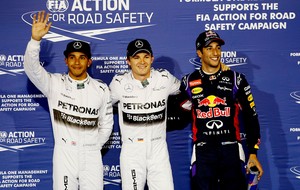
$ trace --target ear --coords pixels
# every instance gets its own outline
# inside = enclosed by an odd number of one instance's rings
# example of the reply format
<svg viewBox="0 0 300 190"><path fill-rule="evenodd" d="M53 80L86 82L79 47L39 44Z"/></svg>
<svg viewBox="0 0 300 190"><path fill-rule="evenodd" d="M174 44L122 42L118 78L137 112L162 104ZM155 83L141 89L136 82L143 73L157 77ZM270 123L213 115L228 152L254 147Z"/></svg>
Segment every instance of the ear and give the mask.
<svg viewBox="0 0 300 190"><path fill-rule="evenodd" d="M92 59L89 59L87 66L90 67L92 63Z"/></svg>
<svg viewBox="0 0 300 190"><path fill-rule="evenodd" d="M130 66L131 66L129 59L126 59L127 64Z"/></svg>
<svg viewBox="0 0 300 190"><path fill-rule="evenodd" d="M199 58L203 57L202 56L202 52L199 50L196 51L196 52Z"/></svg>
<svg viewBox="0 0 300 190"><path fill-rule="evenodd" d="M63 59L65 60L65 64L68 66L67 58Z"/></svg>
<svg viewBox="0 0 300 190"><path fill-rule="evenodd" d="M154 56L152 56L151 59L151 65L154 61Z"/></svg>

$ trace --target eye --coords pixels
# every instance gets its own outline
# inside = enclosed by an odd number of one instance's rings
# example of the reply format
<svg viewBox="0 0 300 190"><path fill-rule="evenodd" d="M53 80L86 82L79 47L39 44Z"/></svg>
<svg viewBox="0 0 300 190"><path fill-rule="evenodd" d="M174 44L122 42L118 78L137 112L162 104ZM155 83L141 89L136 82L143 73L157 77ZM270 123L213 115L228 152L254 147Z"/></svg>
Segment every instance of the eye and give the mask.
<svg viewBox="0 0 300 190"><path fill-rule="evenodd" d="M81 61L82 60L86 60L87 59L86 56L80 56Z"/></svg>

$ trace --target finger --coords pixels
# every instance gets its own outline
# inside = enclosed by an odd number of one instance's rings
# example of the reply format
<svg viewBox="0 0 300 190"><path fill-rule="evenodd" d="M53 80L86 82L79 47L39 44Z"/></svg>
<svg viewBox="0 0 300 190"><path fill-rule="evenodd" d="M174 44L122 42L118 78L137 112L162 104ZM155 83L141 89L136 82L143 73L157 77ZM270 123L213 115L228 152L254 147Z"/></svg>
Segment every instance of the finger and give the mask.
<svg viewBox="0 0 300 190"><path fill-rule="evenodd" d="M259 181L262 176L263 174L264 173L262 168L260 164L256 165L256 167L257 167L259 172L258 177L258 179Z"/></svg>
<svg viewBox="0 0 300 190"><path fill-rule="evenodd" d="M33 17L33 24L37 23L36 22L36 14L34 14Z"/></svg>
<svg viewBox="0 0 300 190"><path fill-rule="evenodd" d="M247 175L250 171L249 167L246 167L246 173Z"/></svg>
<svg viewBox="0 0 300 190"><path fill-rule="evenodd" d="M263 174L263 171L262 171L260 172L259 172L258 176L258 180L260 180Z"/></svg>
<svg viewBox="0 0 300 190"><path fill-rule="evenodd" d="M42 11L41 14L40 22L44 22L45 12L46 11Z"/></svg>
<svg viewBox="0 0 300 190"><path fill-rule="evenodd" d="M41 12L38 12L38 16L36 22L40 22L41 16Z"/></svg>
<svg viewBox="0 0 300 190"><path fill-rule="evenodd" d="M48 24L46 28L47 31L49 31L52 24L52 22L48 23Z"/></svg>
<svg viewBox="0 0 300 190"><path fill-rule="evenodd" d="M49 12L48 14L47 12L46 17L44 21L45 25L48 21L49 19Z"/></svg>

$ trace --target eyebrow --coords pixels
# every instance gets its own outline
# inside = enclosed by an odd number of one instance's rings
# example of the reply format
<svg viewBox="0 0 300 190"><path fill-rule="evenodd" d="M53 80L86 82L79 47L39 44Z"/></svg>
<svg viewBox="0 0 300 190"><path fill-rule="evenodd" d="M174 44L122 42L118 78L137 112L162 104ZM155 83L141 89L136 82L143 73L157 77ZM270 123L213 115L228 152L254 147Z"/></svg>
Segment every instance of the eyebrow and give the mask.
<svg viewBox="0 0 300 190"><path fill-rule="evenodd" d="M83 57L89 57L87 55L83 54L79 55L79 57L85 56ZM76 56L73 54L71 52L68 56L68 57L71 56Z"/></svg>
<svg viewBox="0 0 300 190"><path fill-rule="evenodd" d="M209 45L204 48L210 47L214 47L211 45ZM216 47L220 47L222 46L218 44Z"/></svg>

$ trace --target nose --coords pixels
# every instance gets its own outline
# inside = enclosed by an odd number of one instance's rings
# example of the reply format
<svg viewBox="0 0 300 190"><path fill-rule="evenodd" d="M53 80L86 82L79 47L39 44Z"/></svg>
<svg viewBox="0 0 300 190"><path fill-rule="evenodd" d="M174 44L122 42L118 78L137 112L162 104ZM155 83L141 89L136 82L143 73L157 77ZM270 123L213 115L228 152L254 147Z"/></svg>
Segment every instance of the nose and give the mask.
<svg viewBox="0 0 300 190"><path fill-rule="evenodd" d="M79 64L79 59L81 58L75 58L75 64Z"/></svg>
<svg viewBox="0 0 300 190"><path fill-rule="evenodd" d="M218 53L218 49L213 48L212 53L214 54L212 55L217 55Z"/></svg>

